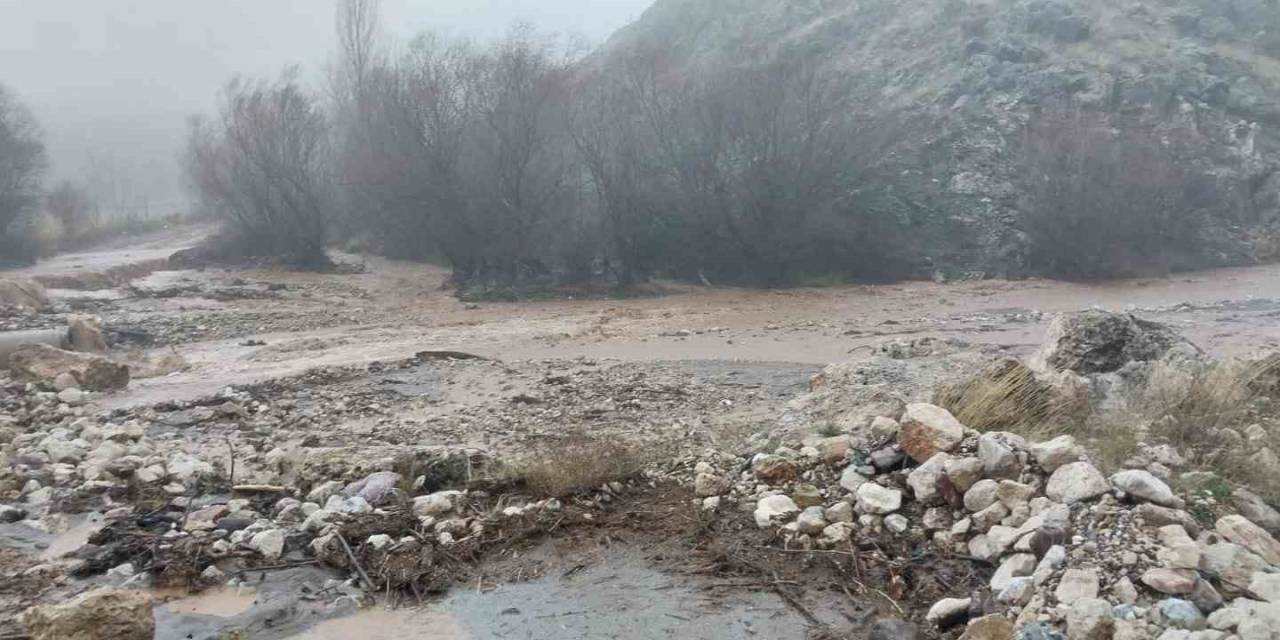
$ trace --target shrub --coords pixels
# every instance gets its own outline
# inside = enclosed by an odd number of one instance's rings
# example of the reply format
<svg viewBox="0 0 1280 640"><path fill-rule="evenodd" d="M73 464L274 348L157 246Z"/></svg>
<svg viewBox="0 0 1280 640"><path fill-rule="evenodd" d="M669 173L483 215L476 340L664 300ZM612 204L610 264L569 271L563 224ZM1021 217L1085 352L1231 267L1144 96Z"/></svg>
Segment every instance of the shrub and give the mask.
<svg viewBox="0 0 1280 640"><path fill-rule="evenodd" d="M64 181L45 196L45 210L61 225L64 239L73 243L96 233L99 225L93 201L86 191L69 181Z"/></svg>
<svg viewBox="0 0 1280 640"><path fill-rule="evenodd" d="M0 263L29 261L38 255L40 243L35 241L39 222L36 217L40 197L41 183L46 167L46 157L40 129L32 115L4 88L0 86Z"/></svg>
<svg viewBox="0 0 1280 640"><path fill-rule="evenodd" d="M1087 407L1037 379L1032 371L1016 359L1005 359L996 363L983 373L960 383L941 387L935 391L933 402L949 410L960 422L977 430L1011 431L1030 436L1039 436L1054 431L1073 428L1084 417Z"/></svg>
<svg viewBox="0 0 1280 640"><path fill-rule="evenodd" d="M561 497L596 489L610 482L625 480L639 473L643 468L645 461L638 448L616 440L606 440L582 434L572 434L535 447L518 461L511 465L507 475L510 480L521 483L537 496Z"/></svg>
<svg viewBox="0 0 1280 640"><path fill-rule="evenodd" d="M325 119L317 101L302 90L291 71L273 83L234 81L227 88L218 122L193 122L187 153L187 173L202 208L225 221L240 250L255 257L268 257L303 268L321 268L331 266L325 250L332 195L326 156L327 130Z"/></svg>
<svg viewBox="0 0 1280 640"><path fill-rule="evenodd" d="M1195 217L1202 203L1213 196L1212 183L1179 157L1170 133L1139 117L1124 117L1073 110L1042 113L1028 126L1024 139L1026 199L1022 204L1022 223L1031 240L1031 268L1047 276L1074 279L1091 279L1153 274L1169 271L1177 257L1194 253L1200 229Z"/></svg>

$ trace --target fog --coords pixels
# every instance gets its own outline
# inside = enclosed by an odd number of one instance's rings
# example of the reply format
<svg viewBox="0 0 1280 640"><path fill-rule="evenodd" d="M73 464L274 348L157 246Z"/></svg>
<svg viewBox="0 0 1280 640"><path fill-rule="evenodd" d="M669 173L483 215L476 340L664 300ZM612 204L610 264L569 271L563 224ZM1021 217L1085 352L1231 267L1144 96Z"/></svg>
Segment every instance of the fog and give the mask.
<svg viewBox="0 0 1280 640"><path fill-rule="evenodd" d="M235 75L274 75L288 65L301 65L307 78L318 81L333 44L333 0L0 0L0 84L9 87L34 111L44 128L52 164L49 183L66 177L87 184L106 200L128 201L160 214L183 208L185 201L177 159L191 114L211 111L220 86ZM383 23L388 36L407 37L426 29L484 39L499 35L516 21L527 21L542 29L599 41L638 16L652 0L383 0Z"/></svg>

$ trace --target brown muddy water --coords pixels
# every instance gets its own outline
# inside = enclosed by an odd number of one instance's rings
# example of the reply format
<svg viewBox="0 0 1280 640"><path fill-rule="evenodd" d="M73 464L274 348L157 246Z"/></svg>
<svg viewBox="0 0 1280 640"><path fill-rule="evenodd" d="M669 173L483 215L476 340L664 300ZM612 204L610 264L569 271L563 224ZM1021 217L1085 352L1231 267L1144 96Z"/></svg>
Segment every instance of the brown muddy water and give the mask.
<svg viewBox="0 0 1280 640"><path fill-rule="evenodd" d="M115 292L53 291L54 300L101 315L109 327L145 332L158 340L149 355L157 357L175 350L190 366L167 375L134 381L129 390L101 402L104 408L193 399L235 384L297 374L314 367L401 359L425 349L461 350L508 361L585 358L638 362L689 360L802 363L815 366L863 357L883 341L940 338L998 347L1020 356L1036 347L1054 313L1097 307L1170 323L1214 355L1243 354L1280 344L1280 264L1095 284L1079 284L1038 280L898 283L890 285L760 290L665 284L668 296L624 300L566 300L465 304L442 286L449 274L439 267L344 254L340 260L365 265L359 274L315 274L257 270L160 271ZM14 274L21 276L73 273L148 260L192 244L199 231L178 230L133 244L62 256ZM226 299L216 295L229 287L270 288L273 294L263 299ZM144 290L181 285L178 294L153 297Z"/></svg>
<svg viewBox="0 0 1280 640"><path fill-rule="evenodd" d="M101 316L107 329L148 336L155 342L137 347L150 359L176 353L188 366L155 377L135 379L127 391L94 400L98 410L204 397L225 387L299 374L314 367L400 360L427 349L460 350L508 362L582 359L642 363L662 371L686 370L723 385L739 383L766 390L759 403L780 404L773 396L797 388L823 364L864 358L882 342L939 338L1024 356L1038 345L1054 313L1097 307L1169 323L1215 355L1243 354L1280 345L1280 264L1093 285L1040 281L909 282L891 285L765 290L701 287L669 283L664 297L624 300L578 300L465 304L442 286L448 274L438 267L343 255L366 266L364 273L350 275L251 270L158 271L130 287L94 292L59 290L51 292L61 314L79 310ZM249 587L186 597L160 593L170 601L157 609L158 640L206 640L232 628L264 640L563 638L805 638L805 621L772 592L709 590L695 580L666 574L624 554L572 574L478 591L467 588L414 608L360 608L332 584L333 575L311 568L272 572ZM200 230L177 232L136 243L66 255L16 273L19 277L89 272L158 259L197 241ZM489 388L508 381L465 379L444 395L433 372L425 371L420 378L402 374L384 384L407 395L439 396L441 412L474 403L478 388L490 395L516 391ZM0 527L0 543L54 559L82 544L94 524L74 521L55 533ZM271 291L268 297L241 299L218 294L235 288ZM831 609L813 611L825 621L849 624L850 618Z"/></svg>
<svg viewBox="0 0 1280 640"><path fill-rule="evenodd" d="M660 640L670 638L734 639L750 637L803 640L806 632L805 620L770 592L735 591L723 597L713 597L695 581L651 569L640 560L620 555L567 576L506 585L483 591L462 588L445 598L416 607L389 608L377 605L357 611L349 601L334 607L312 607L303 601L287 602L277 578L256 591L223 590L175 600L157 609L157 640L207 640L230 629L245 629L251 638L293 640L477 640L523 638ZM832 623L849 622L831 611L816 611Z"/></svg>

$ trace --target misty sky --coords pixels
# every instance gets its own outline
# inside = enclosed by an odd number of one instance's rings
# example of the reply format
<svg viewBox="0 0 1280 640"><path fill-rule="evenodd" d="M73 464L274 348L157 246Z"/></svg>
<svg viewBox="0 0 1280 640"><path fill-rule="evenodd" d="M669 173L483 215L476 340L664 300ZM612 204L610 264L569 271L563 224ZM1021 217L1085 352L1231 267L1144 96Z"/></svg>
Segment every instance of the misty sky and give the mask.
<svg viewBox="0 0 1280 640"><path fill-rule="evenodd" d="M0 0L0 81L31 107L43 124L54 165L54 177L121 176L109 179L137 199L146 194L156 209L181 207L180 179L176 161L190 114L211 111L219 88L235 74L274 75L287 65L301 65L311 78L318 76L332 48L334 0ZM639 16L653 0L382 0L384 27L389 36L406 38L426 29L479 38L497 37L513 22L528 21L545 30L582 36L595 43Z"/></svg>

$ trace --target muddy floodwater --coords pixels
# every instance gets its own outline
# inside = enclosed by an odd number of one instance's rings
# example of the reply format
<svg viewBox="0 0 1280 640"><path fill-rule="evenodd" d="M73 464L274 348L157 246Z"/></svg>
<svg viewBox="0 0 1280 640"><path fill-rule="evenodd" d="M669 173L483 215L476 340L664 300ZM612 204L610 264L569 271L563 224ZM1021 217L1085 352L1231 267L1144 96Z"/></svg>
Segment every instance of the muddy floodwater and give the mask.
<svg viewBox="0 0 1280 640"><path fill-rule="evenodd" d="M824 364L861 357L885 340L936 337L997 346L1019 356L1035 348L1054 313L1091 308L1134 312L1172 325L1208 351L1221 355L1244 353L1280 345L1280 265L1227 269L1090 285L1038 280L983 280L951 283L911 282L890 285L758 290L666 284L667 296L625 300L567 300L466 304L443 286L448 274L444 268L359 256L339 256L364 270L355 274L313 274L276 271L162 270L113 291L53 290L54 299L75 309L102 315L106 325L157 357L176 351L188 366L134 382L128 391L101 402L105 408L196 398L228 385L296 374L316 366L400 359L424 349L456 349L504 360L591 358L634 362L682 360ZM150 260L193 243L192 232L177 232L130 246L66 255L15 273L20 276L56 277Z"/></svg>
<svg viewBox="0 0 1280 640"><path fill-rule="evenodd" d="M504 586L482 593L463 590L439 603L419 609L370 609L347 618L328 621L292 638L299 640L344 640L358 635L367 640L402 640L410 637L437 640L485 640L501 638L558 638L566 640L609 638L631 638L642 640L697 637L712 640L755 637L799 640L805 637L804 621L778 598L764 593L735 594L727 601L717 602L680 580L640 566L617 562L593 567L566 578L553 578Z"/></svg>
<svg viewBox="0 0 1280 640"><path fill-rule="evenodd" d="M131 365L134 376L126 391L92 397L84 411L146 417L148 437L206 459L229 461L239 482L273 481L269 451L290 462L329 447L372 455L431 445L507 451L576 429L601 437L635 438L648 447L671 442L681 454L704 447L743 452L742 443L778 427L784 404L807 390L811 377L830 363L873 359L890 344L943 343L952 351L1025 357L1038 345L1055 313L1091 308L1126 311L1171 325L1214 355L1240 355L1280 346L1280 265L1230 269L1090 285L1042 281L913 282L876 286L754 290L661 283L666 295L624 300L560 300L507 303L460 301L445 285L449 274L441 267L350 255L338 256L350 273L313 274L271 270L173 269L162 258L197 241L202 230L185 229L95 251L61 256L13 274L51 281L55 312L8 320L11 331L64 330L70 314L98 316L116 355ZM810 597L803 607L759 583L729 588L665 568L604 535L602 558L578 564L573 548L552 571L456 588L436 597L359 607L352 578L310 566L243 574L228 587L192 594L157 590L157 640L212 640L231 630L268 640L368 640L530 638L803 638L814 621L860 629L867 613L840 593L840 606ZM0 546L34 563L68 563L102 523L100 514L68 514L45 531L20 523L0 525ZM260 430L247 429L208 401L183 404L258 382ZM347 368L341 376L291 379L321 367ZM466 357L414 358L421 352L445 352ZM94 273L129 274L105 284Z"/></svg>
<svg viewBox="0 0 1280 640"><path fill-rule="evenodd" d="M671 638L733 639L750 637L803 640L806 632L805 620L771 592L749 591L715 594L698 581L653 570L638 559L622 555L565 575L477 590L459 589L449 596L414 606L389 607L378 605L356 611L353 607L309 608L299 601L280 606L284 580L274 579L262 589L221 589L172 600L157 610L157 640L202 640L215 638L226 629L249 629L254 639L315 640L467 640L556 638L566 640L613 638L660 640Z"/></svg>

